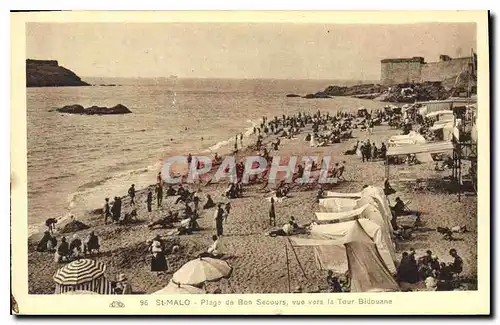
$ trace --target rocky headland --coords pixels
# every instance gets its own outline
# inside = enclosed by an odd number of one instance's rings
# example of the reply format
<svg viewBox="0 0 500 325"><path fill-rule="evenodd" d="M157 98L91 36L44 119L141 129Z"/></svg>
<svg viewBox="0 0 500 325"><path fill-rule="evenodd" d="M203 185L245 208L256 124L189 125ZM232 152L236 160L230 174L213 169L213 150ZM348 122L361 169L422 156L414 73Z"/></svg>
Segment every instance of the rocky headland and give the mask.
<svg viewBox="0 0 500 325"><path fill-rule="evenodd" d="M72 71L61 66L59 66L58 61L52 60L38 60L26 59L26 87L54 87L77 86L89 86L89 84L81 80L82 79Z"/></svg>

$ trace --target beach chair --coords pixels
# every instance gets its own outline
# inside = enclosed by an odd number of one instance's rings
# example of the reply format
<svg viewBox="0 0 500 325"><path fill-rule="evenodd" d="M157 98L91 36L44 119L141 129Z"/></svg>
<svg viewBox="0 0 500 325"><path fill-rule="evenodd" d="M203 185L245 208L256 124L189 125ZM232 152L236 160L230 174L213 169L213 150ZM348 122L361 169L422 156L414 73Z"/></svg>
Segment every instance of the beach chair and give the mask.
<svg viewBox="0 0 500 325"><path fill-rule="evenodd" d="M414 187L413 188L413 192L421 191L425 192L428 191L428 184L429 186L427 179L421 178L417 178L415 181Z"/></svg>

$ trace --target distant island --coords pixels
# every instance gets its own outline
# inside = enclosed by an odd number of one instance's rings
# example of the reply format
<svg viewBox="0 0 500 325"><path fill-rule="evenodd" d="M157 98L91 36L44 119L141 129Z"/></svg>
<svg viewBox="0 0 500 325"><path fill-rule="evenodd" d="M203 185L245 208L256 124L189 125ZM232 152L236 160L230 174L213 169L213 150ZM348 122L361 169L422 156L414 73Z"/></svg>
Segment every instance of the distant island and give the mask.
<svg viewBox="0 0 500 325"><path fill-rule="evenodd" d="M74 114L85 115L110 115L127 114L132 113L127 107L121 104L111 107L105 107L93 106L86 108L80 105L68 105L61 108L57 108L56 111L62 113Z"/></svg>
<svg viewBox="0 0 500 325"><path fill-rule="evenodd" d="M80 77L70 70L60 66L56 60L40 60L26 59L26 87L54 87L77 86L90 86L87 82L82 81Z"/></svg>

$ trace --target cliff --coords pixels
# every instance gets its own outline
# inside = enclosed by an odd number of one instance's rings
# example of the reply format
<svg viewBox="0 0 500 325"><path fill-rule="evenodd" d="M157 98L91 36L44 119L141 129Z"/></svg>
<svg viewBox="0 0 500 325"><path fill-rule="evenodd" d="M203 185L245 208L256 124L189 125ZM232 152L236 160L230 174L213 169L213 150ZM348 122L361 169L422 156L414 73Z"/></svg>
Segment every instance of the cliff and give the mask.
<svg viewBox="0 0 500 325"><path fill-rule="evenodd" d="M89 86L89 84L83 81L73 72L63 67L58 65L58 61L52 60L34 60L28 59L26 62L26 87L48 87L71 86Z"/></svg>

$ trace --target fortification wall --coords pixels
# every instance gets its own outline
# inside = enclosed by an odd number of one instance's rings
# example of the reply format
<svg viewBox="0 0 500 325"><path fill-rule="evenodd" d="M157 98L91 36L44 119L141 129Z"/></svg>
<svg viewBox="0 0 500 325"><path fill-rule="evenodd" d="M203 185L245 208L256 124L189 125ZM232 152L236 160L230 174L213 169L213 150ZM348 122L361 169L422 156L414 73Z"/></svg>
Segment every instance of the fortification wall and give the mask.
<svg viewBox="0 0 500 325"><path fill-rule="evenodd" d="M467 70L470 58L457 58L449 61L439 62L435 62L424 64L421 69L421 82L430 81L442 81L450 78L454 78L462 72Z"/></svg>
<svg viewBox="0 0 500 325"><path fill-rule="evenodd" d="M406 61L401 62L385 62L381 64L381 83L384 85L388 85L411 82L419 82L421 74L421 62Z"/></svg>
<svg viewBox="0 0 500 325"><path fill-rule="evenodd" d="M452 59L445 61L425 63L425 61L421 58L416 57L411 59L386 59L381 61L381 83L385 86L403 83L434 81L441 81L455 77L465 70L467 70L470 59L469 57Z"/></svg>

